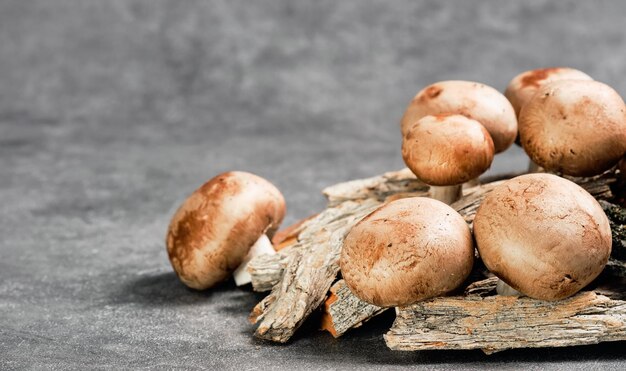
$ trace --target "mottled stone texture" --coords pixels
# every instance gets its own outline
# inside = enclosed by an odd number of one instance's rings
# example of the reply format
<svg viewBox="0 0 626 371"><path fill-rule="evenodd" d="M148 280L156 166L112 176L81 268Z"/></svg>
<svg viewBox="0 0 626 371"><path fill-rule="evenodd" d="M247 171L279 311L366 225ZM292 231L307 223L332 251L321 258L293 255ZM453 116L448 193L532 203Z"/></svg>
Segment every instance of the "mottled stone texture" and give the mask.
<svg viewBox="0 0 626 371"><path fill-rule="evenodd" d="M276 346L255 341L245 317L261 296L227 283L210 292L192 292L178 282L169 265L163 243L168 220L181 200L206 180L228 169L248 170L267 178L284 191L288 204L288 223L323 208L324 201L319 192L326 185L401 167L399 120L409 99L426 84L443 79L474 79L503 90L510 78L525 69L566 64L582 70L626 95L626 33L623 26L626 3L619 1L397 1L322 1L2 0L0 12L0 368L214 368L219 366L238 369L278 367L297 369L368 367L397 369L418 364L441 369L456 365L479 367L486 358L479 352L436 352L394 353L387 350L381 336L392 323L387 315L338 340L316 332L312 322L287 346ZM549 368L624 368L623 342L574 349L506 352L488 358L491 367L513 362L518 366ZM526 167L524 155L516 147L496 159L491 171L521 170Z"/></svg>

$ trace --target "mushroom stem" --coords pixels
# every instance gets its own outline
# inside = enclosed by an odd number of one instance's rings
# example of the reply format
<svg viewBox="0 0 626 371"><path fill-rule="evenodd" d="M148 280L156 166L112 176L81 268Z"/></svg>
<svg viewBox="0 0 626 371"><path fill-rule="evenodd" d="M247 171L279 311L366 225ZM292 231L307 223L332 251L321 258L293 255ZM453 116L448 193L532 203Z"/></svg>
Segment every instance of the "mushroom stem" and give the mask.
<svg viewBox="0 0 626 371"><path fill-rule="evenodd" d="M535 173L540 172L541 167L533 161L530 159L529 158L528 169L528 173Z"/></svg>
<svg viewBox="0 0 626 371"><path fill-rule="evenodd" d="M445 203L449 205L458 200L462 197L462 184L457 185L449 186L431 186L430 190L431 198L438 200Z"/></svg>
<svg viewBox="0 0 626 371"><path fill-rule="evenodd" d="M523 296L525 295L516 290L500 279L499 279L496 285L496 291L498 295L507 296Z"/></svg>
<svg viewBox="0 0 626 371"><path fill-rule="evenodd" d="M475 187L480 185L481 183L478 177L475 178L470 180L462 184L463 188L462 186L463 189Z"/></svg>
<svg viewBox="0 0 626 371"><path fill-rule="evenodd" d="M237 286L241 286L247 284L251 282L251 276L247 269L248 264L254 257L265 254L272 255L277 254L272 244L267 235L263 234L254 244L250 249L243 261L233 273L233 277Z"/></svg>

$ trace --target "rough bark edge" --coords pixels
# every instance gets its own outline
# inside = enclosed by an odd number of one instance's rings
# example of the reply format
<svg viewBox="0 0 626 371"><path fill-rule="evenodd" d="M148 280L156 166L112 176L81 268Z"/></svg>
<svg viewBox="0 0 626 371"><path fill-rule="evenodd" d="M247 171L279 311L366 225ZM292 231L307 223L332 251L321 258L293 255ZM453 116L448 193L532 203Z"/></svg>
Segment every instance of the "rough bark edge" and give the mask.
<svg viewBox="0 0 626 371"><path fill-rule="evenodd" d="M338 265L339 253L344 236L356 222L376 208L381 203L371 199L367 199L360 202L352 201L342 203L335 208L328 209L319 215L326 216L325 213L336 214L329 223L322 224L315 230L305 230L301 235L302 240L300 246L290 258L279 283L275 285L271 293L253 310L252 322L261 322L255 333L257 337L278 342L285 342L289 340L296 330L314 309L318 307L324 299L339 269Z"/></svg>
<svg viewBox="0 0 626 371"><path fill-rule="evenodd" d="M390 331L383 336L389 349L406 351L444 349L481 349L488 354L508 349L521 348L556 347L595 344L600 342L626 340L626 301L613 299L591 291L585 291L565 300L554 302L543 301L522 297L489 296L485 297L477 296L437 298L407 307L398 309L396 319Z"/></svg>
<svg viewBox="0 0 626 371"><path fill-rule="evenodd" d="M342 335L351 328L359 327L363 323L388 309L376 306L362 301L352 294L342 278L331 287L329 296L324 305L324 312L321 322L321 329L329 332L336 338Z"/></svg>

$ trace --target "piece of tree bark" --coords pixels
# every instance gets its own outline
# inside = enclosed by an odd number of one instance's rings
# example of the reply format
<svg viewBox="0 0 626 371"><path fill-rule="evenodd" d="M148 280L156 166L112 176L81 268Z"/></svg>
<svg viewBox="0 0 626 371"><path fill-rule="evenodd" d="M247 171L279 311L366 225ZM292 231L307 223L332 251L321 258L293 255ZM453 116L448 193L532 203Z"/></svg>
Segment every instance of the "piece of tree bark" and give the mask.
<svg viewBox="0 0 626 371"><path fill-rule="evenodd" d="M387 346L393 350L464 349L481 349L487 354L514 348L557 347L592 344L606 341L626 340L626 301L614 300L591 291L585 291L565 300L549 302L523 297L489 296L444 297L418 303L398 310L395 322L389 332L384 335Z"/></svg>
<svg viewBox="0 0 626 371"><path fill-rule="evenodd" d="M330 290L330 294L324 305L324 313L322 320L321 328L331 333L334 337L338 337L344 334L349 329L358 327L364 322L383 312L388 309L376 306L365 302L357 298L349 289L342 278L334 284Z"/></svg>
<svg viewBox="0 0 626 371"><path fill-rule="evenodd" d="M298 235L303 231L306 225L305 223L310 220L316 217L319 214L315 214L303 219L302 219L293 224L282 229L275 233L272 239L272 243L276 251L279 251L285 248L296 244Z"/></svg>
<svg viewBox="0 0 626 371"><path fill-rule="evenodd" d="M274 266L280 279L266 298L256 306L250 317L253 323L260 323L255 335L261 338L279 342L286 342L311 312L322 303L338 271L338 260L344 236L356 222L385 201L405 197L428 195L428 187L416 179L414 175L405 170L376 177L343 183L323 190L331 206L314 218L304 223L302 231L298 237L298 243L290 247L285 259L277 259ZM466 196L453 206L471 223L476 210L484 197L499 183L494 182L466 190ZM579 183L593 194L603 197L610 194L609 186L612 177L579 180ZM341 313L350 313L352 304L341 304L345 299L337 300L338 305L345 305L347 308L339 308ZM361 323L362 319L356 319L354 325ZM346 299L346 303L354 301Z"/></svg>
<svg viewBox="0 0 626 371"><path fill-rule="evenodd" d="M299 249L293 249L293 254L289 258L280 282L274 286L271 293L256 306L250 320L255 323L261 322L254 335L258 337L278 342L285 342L289 340L295 331L312 311L318 307L325 297L339 269L338 264L339 253L344 236L356 222L376 208L381 203L373 199L368 199L361 201L352 201L344 202L333 208L327 209L318 216L322 220L329 222L316 225L304 230L300 236Z"/></svg>

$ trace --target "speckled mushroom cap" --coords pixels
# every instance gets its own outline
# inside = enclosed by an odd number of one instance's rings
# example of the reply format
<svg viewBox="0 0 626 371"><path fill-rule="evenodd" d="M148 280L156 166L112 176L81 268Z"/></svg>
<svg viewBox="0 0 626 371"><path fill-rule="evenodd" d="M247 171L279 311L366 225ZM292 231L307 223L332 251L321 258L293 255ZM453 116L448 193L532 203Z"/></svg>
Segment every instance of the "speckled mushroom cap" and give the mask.
<svg viewBox="0 0 626 371"><path fill-rule="evenodd" d="M496 89L480 83L468 81L442 81L431 85L420 91L413 99L408 106L401 121L402 134L404 135L414 123L424 116L448 113L459 114L478 121L487 129L493 140L496 154L506 150L513 142L517 134L517 122L515 112L509 101Z"/></svg>
<svg viewBox="0 0 626 371"><path fill-rule="evenodd" d="M441 295L457 288L467 277L472 269L474 253L473 241L468 226L464 220L454 209L443 203L434 199L418 197L396 200L382 206L364 218L352 228L344 241L340 262L341 271L346 284L355 295L366 302L382 307L401 306L408 305L417 301Z"/></svg>
<svg viewBox="0 0 626 371"><path fill-rule="evenodd" d="M166 238L167 249L172 266L183 283L192 288L199 289L206 289L228 278L241 263L251 247L263 233L271 236L279 226L285 214L285 201L279 190L268 181L258 176L244 172L228 172L217 176L203 185L189 196L175 213L170 223Z"/></svg>
<svg viewBox="0 0 626 371"><path fill-rule="evenodd" d="M480 255L487 268L511 287L533 298L547 300L559 300L575 294L598 276L606 264L611 251L611 232L607 218L598 202L581 187L570 181L551 174L535 173L513 178L496 187L481 204L474 219L474 234Z"/></svg>
<svg viewBox="0 0 626 371"><path fill-rule="evenodd" d="M494 144L488 132L479 122L460 115L445 115L425 116L419 120L407 130L403 138L402 155L406 164L419 179L428 184L438 186L457 185L478 177L490 167L494 154Z"/></svg>
<svg viewBox="0 0 626 371"><path fill-rule="evenodd" d="M519 128L521 143L528 156L537 164L548 170L574 176L589 176L599 174L615 165L626 151L626 106L617 92L607 85L596 81L572 80L560 80L548 84L541 88L522 109L520 115Z"/></svg>
<svg viewBox="0 0 626 371"><path fill-rule="evenodd" d="M511 103L515 111L516 115L519 115L522 106L526 104L539 89L546 84L554 81L563 80L593 80L590 76L581 71L572 68L564 67L552 67L532 70L521 73L514 77L509 83L504 94Z"/></svg>

